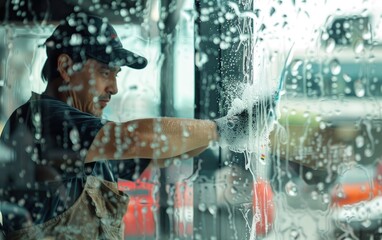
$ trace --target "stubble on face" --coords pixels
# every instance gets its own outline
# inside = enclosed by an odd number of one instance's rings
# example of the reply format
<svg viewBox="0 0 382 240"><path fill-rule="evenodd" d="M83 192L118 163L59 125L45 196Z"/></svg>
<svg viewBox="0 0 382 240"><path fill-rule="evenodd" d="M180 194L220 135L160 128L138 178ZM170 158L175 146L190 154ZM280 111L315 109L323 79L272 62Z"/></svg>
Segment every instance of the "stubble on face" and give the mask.
<svg viewBox="0 0 382 240"><path fill-rule="evenodd" d="M72 93L74 99L77 103L75 107L83 111L93 115L97 117L101 117L104 109L110 101L112 93L105 93L105 90L109 83L109 74L103 75L104 70L110 71L107 65L98 62L94 60L88 60L84 66L80 71L76 73L75 80L72 85L81 85L81 89ZM120 68L110 70L113 77L120 71Z"/></svg>
<svg viewBox="0 0 382 240"><path fill-rule="evenodd" d="M106 107L111 98L112 97L108 94L104 94L99 96L94 96L92 101L92 105L93 111L92 110L93 115L98 116L96 117L101 117L103 113L104 108Z"/></svg>

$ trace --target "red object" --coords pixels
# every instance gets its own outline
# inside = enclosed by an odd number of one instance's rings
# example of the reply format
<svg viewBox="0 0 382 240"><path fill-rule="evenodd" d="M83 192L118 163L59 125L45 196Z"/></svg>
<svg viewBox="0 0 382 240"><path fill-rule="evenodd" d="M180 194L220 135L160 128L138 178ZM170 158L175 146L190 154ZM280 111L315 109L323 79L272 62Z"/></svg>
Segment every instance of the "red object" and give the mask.
<svg viewBox="0 0 382 240"><path fill-rule="evenodd" d="M263 236L267 234L271 230L273 225L275 212L275 208L273 200L273 192L270 184L267 180L259 179L254 183L253 188L254 192L253 193L253 214L255 219L256 225L256 236Z"/></svg>
<svg viewBox="0 0 382 240"><path fill-rule="evenodd" d="M120 191L125 191L130 195L130 200L127 211L123 219L125 226L125 238L131 237L154 236L156 227L155 216L157 210L159 206L159 201L154 197L155 185L146 181L151 178L151 170L147 169L136 182L123 180L118 182ZM260 179L253 184L253 213L255 217L256 227L256 236L265 236L272 228L274 220L274 211L273 194L270 183L268 181ZM175 186L174 213L174 223L177 236L183 237L192 236L193 232L193 213L194 209L193 202L193 186L186 182L178 182Z"/></svg>
<svg viewBox="0 0 382 240"><path fill-rule="evenodd" d="M175 199L174 203L175 219L175 229L177 236L183 237L192 236L193 232L193 210L194 212L193 205L193 187L190 183L186 182L177 182L175 186Z"/></svg>
<svg viewBox="0 0 382 240"><path fill-rule="evenodd" d="M156 223L154 218L156 209L158 209L158 201L156 201L154 195L155 185L152 183L143 181L143 179L150 179L150 169L146 169L142 174L138 180L134 181L121 180L118 182L118 186L121 191L125 191L129 195L130 199L126 213L123 218L124 223L125 227L124 233L125 237L140 236L154 236L155 232Z"/></svg>

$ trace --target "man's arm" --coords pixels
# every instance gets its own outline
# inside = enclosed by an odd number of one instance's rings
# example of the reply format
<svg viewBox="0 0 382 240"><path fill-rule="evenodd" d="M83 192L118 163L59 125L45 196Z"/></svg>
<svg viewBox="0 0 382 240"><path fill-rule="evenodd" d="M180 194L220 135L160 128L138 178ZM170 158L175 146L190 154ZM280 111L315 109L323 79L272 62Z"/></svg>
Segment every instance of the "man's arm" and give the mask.
<svg viewBox="0 0 382 240"><path fill-rule="evenodd" d="M191 157L208 147L209 143L217 140L218 136L215 122L208 120L185 119L173 118L153 118L149 119L142 119L121 123L110 122L104 125L93 141L86 156L85 162L89 162L106 159L112 159L117 160L138 158L161 159L167 159L177 157L187 153Z"/></svg>
<svg viewBox="0 0 382 240"><path fill-rule="evenodd" d="M202 147L185 153L179 156L176 156L172 158L168 159L159 159L155 161L151 161L150 165L153 165L157 167L162 168L166 167L170 164L172 164L173 160L177 159L175 158L182 159L188 159L196 156L200 154L208 148L206 147Z"/></svg>

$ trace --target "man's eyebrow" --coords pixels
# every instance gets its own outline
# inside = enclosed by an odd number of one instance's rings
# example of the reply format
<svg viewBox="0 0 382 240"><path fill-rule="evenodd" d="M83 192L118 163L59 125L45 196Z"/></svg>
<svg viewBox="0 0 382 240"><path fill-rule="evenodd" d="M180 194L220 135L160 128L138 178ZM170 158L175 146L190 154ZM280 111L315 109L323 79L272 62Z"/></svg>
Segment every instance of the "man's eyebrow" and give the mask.
<svg viewBox="0 0 382 240"><path fill-rule="evenodd" d="M101 64L100 68L103 69L109 70L111 71L120 72L121 70L121 68L119 67L112 67L105 64Z"/></svg>

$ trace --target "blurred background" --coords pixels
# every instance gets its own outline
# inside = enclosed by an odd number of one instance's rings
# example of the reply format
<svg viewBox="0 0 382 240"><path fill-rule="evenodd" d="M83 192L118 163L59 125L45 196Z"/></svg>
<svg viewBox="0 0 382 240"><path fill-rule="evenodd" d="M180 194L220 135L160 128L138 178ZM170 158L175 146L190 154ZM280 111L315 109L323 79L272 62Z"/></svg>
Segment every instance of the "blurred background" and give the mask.
<svg viewBox="0 0 382 240"><path fill-rule="evenodd" d="M146 57L150 64L143 70L123 69L118 78L119 92L105 110L104 117L116 121L125 121L138 118L163 116L191 118L213 119L225 115L236 98L242 97L246 89L255 89L253 97L266 86L281 87L281 97L277 110L277 121L269 139L269 147L259 148L258 153L236 153L214 145L198 157L176 162L164 169L149 169L133 182L120 179L119 188L130 193L131 201L124 217L126 239L375 239L382 239L382 137L382 45L381 26L382 4L376 0L323 1L317 0L264 1L246 0L149 0L2 0L0 6L0 130L13 110L28 100L32 91L41 92L46 88L39 75L46 57L44 48L40 46L51 33L58 22L71 12L83 11L105 17L114 25L125 47ZM12 151L0 145L0 163L6 163L12 156ZM1 176L0 180L6 178L8 174L20 174L11 172Z"/></svg>

